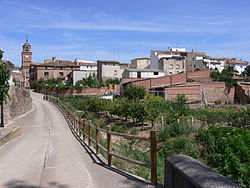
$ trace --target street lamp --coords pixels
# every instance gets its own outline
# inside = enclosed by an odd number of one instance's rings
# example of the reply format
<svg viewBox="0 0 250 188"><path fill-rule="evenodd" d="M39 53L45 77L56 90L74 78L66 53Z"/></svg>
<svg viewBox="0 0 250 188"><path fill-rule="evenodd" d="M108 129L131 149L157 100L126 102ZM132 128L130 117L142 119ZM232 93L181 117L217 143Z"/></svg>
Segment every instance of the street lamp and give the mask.
<svg viewBox="0 0 250 188"><path fill-rule="evenodd" d="M58 87L59 85L57 83L56 88L56 96L58 100Z"/></svg>
<svg viewBox="0 0 250 188"><path fill-rule="evenodd" d="M0 127L4 127L4 121L3 106L3 90L0 95L1 101L0 100L1 105L0 103L1 107L1 120ZM2 58L4 53L3 49L1 47L0 52L0 62Z"/></svg>
<svg viewBox="0 0 250 188"><path fill-rule="evenodd" d="M47 88L48 84L46 82L46 96L45 100L48 100L48 92Z"/></svg>

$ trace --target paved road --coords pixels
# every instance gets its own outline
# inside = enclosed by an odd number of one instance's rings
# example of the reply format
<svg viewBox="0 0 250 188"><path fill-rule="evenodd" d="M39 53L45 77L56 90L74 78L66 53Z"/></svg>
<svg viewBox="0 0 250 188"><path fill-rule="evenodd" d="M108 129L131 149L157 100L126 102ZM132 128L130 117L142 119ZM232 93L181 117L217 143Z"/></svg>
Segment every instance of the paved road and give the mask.
<svg viewBox="0 0 250 188"><path fill-rule="evenodd" d="M12 122L22 126L22 136L12 141L0 148L0 187L13 188L72 188L87 188L136 187L152 187L136 178L113 168L110 169L101 163L98 159L84 144L79 142L73 135L64 118L57 108L48 102L42 99L42 94L32 93L34 106L34 110L25 116Z"/></svg>

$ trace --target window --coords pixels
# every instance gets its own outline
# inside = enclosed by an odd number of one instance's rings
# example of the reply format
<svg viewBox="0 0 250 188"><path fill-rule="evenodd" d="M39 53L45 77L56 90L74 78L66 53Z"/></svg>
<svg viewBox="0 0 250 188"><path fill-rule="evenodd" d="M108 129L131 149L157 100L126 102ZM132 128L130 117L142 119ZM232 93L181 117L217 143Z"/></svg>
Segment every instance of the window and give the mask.
<svg viewBox="0 0 250 188"><path fill-rule="evenodd" d="M87 67L88 69L88 66Z"/></svg>
<svg viewBox="0 0 250 188"><path fill-rule="evenodd" d="M59 75L62 76L65 74L63 72L59 72Z"/></svg>
<svg viewBox="0 0 250 188"><path fill-rule="evenodd" d="M169 67L171 69L173 69L173 64L170 64Z"/></svg>
<svg viewBox="0 0 250 188"><path fill-rule="evenodd" d="M176 69L180 69L180 65L176 65Z"/></svg>
<svg viewBox="0 0 250 188"><path fill-rule="evenodd" d="M172 72L169 72L169 75L172 75Z"/></svg>
<svg viewBox="0 0 250 188"><path fill-rule="evenodd" d="M137 78L141 78L141 72L137 72Z"/></svg>
<svg viewBox="0 0 250 188"><path fill-rule="evenodd" d="M176 58L176 61L181 61L181 58Z"/></svg>
<svg viewBox="0 0 250 188"><path fill-rule="evenodd" d="M44 76L47 77L49 76L49 72L44 72Z"/></svg>
<svg viewBox="0 0 250 188"><path fill-rule="evenodd" d="M154 72L154 75L158 75L160 73L158 72Z"/></svg>
<svg viewBox="0 0 250 188"><path fill-rule="evenodd" d="M47 67L46 65L45 69L49 68Z"/></svg>
<svg viewBox="0 0 250 188"><path fill-rule="evenodd" d="M115 76L117 76L117 70L115 70L114 73Z"/></svg>

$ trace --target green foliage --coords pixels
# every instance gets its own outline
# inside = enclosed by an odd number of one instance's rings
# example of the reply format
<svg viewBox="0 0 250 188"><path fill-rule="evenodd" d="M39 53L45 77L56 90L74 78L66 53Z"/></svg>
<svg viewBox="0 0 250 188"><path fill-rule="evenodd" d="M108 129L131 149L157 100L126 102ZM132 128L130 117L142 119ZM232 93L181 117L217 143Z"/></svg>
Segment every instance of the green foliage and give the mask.
<svg viewBox="0 0 250 188"><path fill-rule="evenodd" d="M211 78L216 81L220 81L225 82L226 88L229 89L235 86L236 84L236 80L233 79L233 77L238 71L232 66L228 66L228 67L224 69L221 73L217 72L212 72L210 75Z"/></svg>
<svg viewBox="0 0 250 188"><path fill-rule="evenodd" d="M8 95L9 85L8 81L9 77L9 72L7 68L4 63L3 64L0 60L0 101L4 101Z"/></svg>
<svg viewBox="0 0 250 188"><path fill-rule="evenodd" d="M244 76L248 76L249 78L250 74L250 65L248 65L245 69L243 73L241 74Z"/></svg>
<svg viewBox="0 0 250 188"><path fill-rule="evenodd" d="M237 110L239 111L233 110L228 110L211 108L199 109L195 109L189 110L189 114L202 121L202 122L206 122L209 125L221 124L225 124L231 126L245 128L250 128L250 109L249 107L245 110Z"/></svg>
<svg viewBox="0 0 250 188"><path fill-rule="evenodd" d="M137 100L144 99L144 98L146 95L146 89L142 86L131 86L127 88L126 88L124 92L124 96L130 100Z"/></svg>
<svg viewBox="0 0 250 188"><path fill-rule="evenodd" d="M91 74L86 78L83 78L83 79L76 82L76 86L78 87L80 86L84 88L99 88L103 86L104 86L104 84L98 80L96 76Z"/></svg>
<svg viewBox="0 0 250 188"><path fill-rule="evenodd" d="M119 84L120 83L120 79L116 78L112 79L111 77L109 80L108 78L105 82L105 85L108 86L111 84L115 85L113 84Z"/></svg>
<svg viewBox="0 0 250 188"><path fill-rule="evenodd" d="M183 119L181 119L181 120L173 122L169 124L164 124L163 128L160 130L158 135L159 141L163 141L170 138L175 137L182 136L186 136L190 134L193 130L193 128L191 124L187 120Z"/></svg>
<svg viewBox="0 0 250 188"><path fill-rule="evenodd" d="M197 140L202 143L205 147L204 146L203 156L211 165L213 167L220 173L232 179L238 183L243 186L249 186L250 168L250 152L249 148L250 144L250 130L230 127L209 127L209 130L204 130L197 136Z"/></svg>

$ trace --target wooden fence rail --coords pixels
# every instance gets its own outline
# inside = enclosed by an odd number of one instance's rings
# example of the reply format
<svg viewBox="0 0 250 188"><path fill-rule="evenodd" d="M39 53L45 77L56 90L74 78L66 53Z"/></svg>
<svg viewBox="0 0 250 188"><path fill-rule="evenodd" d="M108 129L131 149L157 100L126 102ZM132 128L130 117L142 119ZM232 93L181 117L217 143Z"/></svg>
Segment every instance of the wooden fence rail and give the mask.
<svg viewBox="0 0 250 188"><path fill-rule="evenodd" d="M82 141L87 142L89 146L94 145L96 150L96 154L99 154L101 150L107 153L108 159L108 165L111 166L112 164L112 156L128 162L147 168L151 169L151 183L155 186L157 183L157 150L156 131L151 129L150 133L150 137L144 137L133 135L123 133L119 133L111 131L112 128L109 124L106 129L107 130L101 129L97 124L96 126L92 125L90 121L83 122L83 119L79 119L75 113L70 110L63 104L54 97L49 96L49 100L55 104L64 114L69 121L73 129ZM118 154L113 152L112 145L112 135L119 136L128 139L134 139L148 141L150 142L150 148L151 162L150 164L135 160ZM100 133L106 133L107 144L107 148L100 144Z"/></svg>

